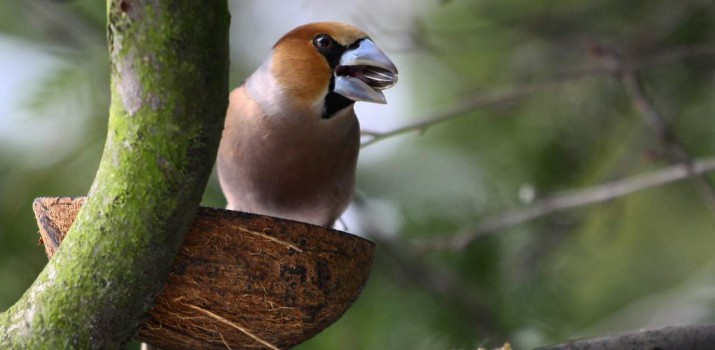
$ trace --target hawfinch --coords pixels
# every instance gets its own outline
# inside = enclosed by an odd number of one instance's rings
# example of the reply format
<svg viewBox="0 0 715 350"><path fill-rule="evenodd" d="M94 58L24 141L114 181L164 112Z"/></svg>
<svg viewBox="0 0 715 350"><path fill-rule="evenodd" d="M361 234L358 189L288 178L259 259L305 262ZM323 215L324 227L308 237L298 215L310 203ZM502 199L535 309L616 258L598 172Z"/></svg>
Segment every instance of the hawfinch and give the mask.
<svg viewBox="0 0 715 350"><path fill-rule="evenodd" d="M280 38L261 66L240 86L231 92L223 134L218 153L217 166L220 184L227 199L229 209L274 216L320 225L331 226L347 207L354 192L356 165L360 141L360 130L354 107L356 101L387 103L381 90L392 87L397 81L397 69L366 33L357 28L342 23L324 22L304 25L294 29Z"/></svg>

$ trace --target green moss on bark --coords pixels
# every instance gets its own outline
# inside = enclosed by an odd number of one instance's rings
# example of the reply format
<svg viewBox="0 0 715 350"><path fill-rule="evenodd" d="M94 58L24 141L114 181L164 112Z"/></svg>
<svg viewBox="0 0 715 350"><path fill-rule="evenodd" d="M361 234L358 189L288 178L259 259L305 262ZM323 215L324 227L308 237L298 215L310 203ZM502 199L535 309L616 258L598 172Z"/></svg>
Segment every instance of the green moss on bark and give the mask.
<svg viewBox="0 0 715 350"><path fill-rule="evenodd" d="M0 316L0 348L44 349L75 348L118 348L130 339L161 287L198 205L215 157L227 102L228 38L229 15L226 1L160 0L109 0L108 5L108 33L112 70L112 96L107 140L101 163L86 204L61 247L31 287L16 304Z"/></svg>

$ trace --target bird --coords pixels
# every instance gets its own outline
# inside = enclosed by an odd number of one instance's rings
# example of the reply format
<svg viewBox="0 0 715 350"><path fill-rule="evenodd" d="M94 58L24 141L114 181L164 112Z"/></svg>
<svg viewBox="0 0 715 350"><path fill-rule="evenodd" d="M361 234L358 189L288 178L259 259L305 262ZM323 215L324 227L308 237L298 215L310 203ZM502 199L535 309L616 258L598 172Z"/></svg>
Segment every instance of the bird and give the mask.
<svg viewBox="0 0 715 350"><path fill-rule="evenodd" d="M396 85L399 71L388 57L363 30L341 22L318 22L300 26L288 32L279 39L261 65L238 87L231 92L223 131L217 158L217 171L220 185L227 201L227 209L254 213L331 227L348 206L355 190L356 167L360 145L360 125L354 109L355 102L359 101L386 104L386 99L382 91Z"/></svg>

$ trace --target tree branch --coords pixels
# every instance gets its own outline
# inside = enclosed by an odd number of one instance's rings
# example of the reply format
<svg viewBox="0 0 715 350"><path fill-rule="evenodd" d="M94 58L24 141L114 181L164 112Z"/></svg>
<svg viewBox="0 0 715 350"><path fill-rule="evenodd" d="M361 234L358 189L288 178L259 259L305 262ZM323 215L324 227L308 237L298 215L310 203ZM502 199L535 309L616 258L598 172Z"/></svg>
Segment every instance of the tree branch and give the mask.
<svg viewBox="0 0 715 350"><path fill-rule="evenodd" d="M384 255L387 259L387 266L395 279L421 289L431 296L456 308L475 329L481 337L499 339L506 336L507 332L498 322L498 316L489 304L486 294L477 289L465 285L453 271L435 266L424 261L410 249L405 249L405 243L397 240L378 235L373 232L368 232L367 236L376 241L384 251Z"/></svg>
<svg viewBox="0 0 715 350"><path fill-rule="evenodd" d="M501 215L483 220L480 225L461 234L455 235L445 240L428 242L416 245L419 251L436 250L462 250L466 248L479 238L496 232L506 228L524 223L556 212L612 200L639 191L663 185L672 182L685 179L698 174L715 171L715 157L693 161L690 165L678 164L644 174L583 189L558 194L536 201L528 207L509 211Z"/></svg>
<svg viewBox="0 0 715 350"><path fill-rule="evenodd" d="M579 349L586 350L609 349L617 350L624 349L668 349L691 350L704 350L715 349L715 324L710 323L706 324L681 326L671 326L658 329L642 330L610 336L581 340L537 348L536 350L570 350Z"/></svg>
<svg viewBox="0 0 715 350"><path fill-rule="evenodd" d="M470 112L481 109L497 107L511 103L516 102L532 93L559 86L564 83L585 78L592 75L605 72L603 69L584 69L570 72L557 76L547 81L517 86L506 92L489 96L475 96L467 99L456 106L424 120L416 122L385 132L362 131L362 135L371 138L360 145L364 148L388 138L411 132L418 132L423 133L430 127L465 116Z"/></svg>
<svg viewBox="0 0 715 350"><path fill-rule="evenodd" d="M215 157L227 102L228 38L229 15L226 1L202 2L187 0L109 0L108 5L108 29L112 74L112 96L107 140L101 162L87 201L58 252L19 301L0 316L0 349L119 348L133 336L140 321L160 290L199 203Z"/></svg>
<svg viewBox="0 0 715 350"><path fill-rule="evenodd" d="M674 62L675 61L680 61L691 58L701 56L711 56L715 55L715 47L711 46L693 46L689 47L684 47L674 48L670 50L654 56L650 58L647 58L638 64L633 65L633 69L639 70L643 68L651 67Z"/></svg>
<svg viewBox="0 0 715 350"><path fill-rule="evenodd" d="M668 157L671 162L684 165L689 172L695 184L709 209L715 214L715 187L704 174L695 174L692 168L692 156L678 138L671 125L655 106L653 102L646 94L641 79L632 67L627 64L610 48L598 45L594 45L591 50L619 79L636 110L640 113L664 148ZM681 51L677 54L671 54L669 58L684 57L683 53L694 53ZM707 53L712 51L703 51Z"/></svg>
<svg viewBox="0 0 715 350"><path fill-rule="evenodd" d="M412 132L423 132L436 125L466 116L470 112L480 109L497 107L507 104L516 102L525 97L545 89L559 87L566 83L584 79L613 73L613 67L588 67L561 72L544 81L519 85L505 92L488 96L475 96L467 99L456 106L431 117L385 132L362 131L363 136L370 138L362 143L361 147L366 147L383 140L396 136ZM655 55L649 58L643 58L639 63L633 64L631 69L642 69L699 56L715 55L715 48L704 46L678 48Z"/></svg>

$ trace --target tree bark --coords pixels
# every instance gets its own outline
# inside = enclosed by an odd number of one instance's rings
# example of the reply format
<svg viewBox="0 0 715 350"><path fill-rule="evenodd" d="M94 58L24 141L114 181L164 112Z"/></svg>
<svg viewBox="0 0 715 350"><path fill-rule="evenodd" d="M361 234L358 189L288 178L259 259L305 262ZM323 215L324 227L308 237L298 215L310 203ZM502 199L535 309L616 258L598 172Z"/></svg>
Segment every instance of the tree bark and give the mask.
<svg viewBox="0 0 715 350"><path fill-rule="evenodd" d="M711 323L690 325L665 327L658 329L642 330L596 338L580 340L539 348L535 350L625 350L638 349L661 350L708 350L715 349L715 324Z"/></svg>
<svg viewBox="0 0 715 350"><path fill-rule="evenodd" d="M110 51L112 96L107 139L102 159L87 202L57 253L18 302L0 316L0 349L120 348L134 335L141 320L161 288L198 206L215 157L227 102L228 37L229 17L227 1L161 0L108 0L108 35Z"/></svg>

